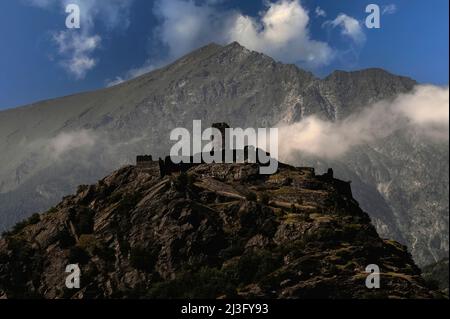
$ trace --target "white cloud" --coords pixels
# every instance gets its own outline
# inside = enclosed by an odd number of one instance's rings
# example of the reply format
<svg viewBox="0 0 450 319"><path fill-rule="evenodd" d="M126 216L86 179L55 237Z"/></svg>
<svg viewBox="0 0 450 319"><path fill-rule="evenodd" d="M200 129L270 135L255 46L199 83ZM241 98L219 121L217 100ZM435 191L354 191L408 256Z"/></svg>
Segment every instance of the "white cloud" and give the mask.
<svg viewBox="0 0 450 319"><path fill-rule="evenodd" d="M208 4L198 5L194 1L176 0L158 0L155 5L154 14L162 21L156 31L156 39L168 48L170 58L177 58L204 44L214 41L223 41L222 27L225 21L230 15L226 12L220 13L216 11L214 7Z"/></svg>
<svg viewBox="0 0 450 319"><path fill-rule="evenodd" d="M109 79L105 81L107 87L115 86L128 80L131 79L135 78L152 71L168 63L166 62L168 61L161 61L155 64L152 64L150 60L148 60L141 66L130 70L123 76L117 76L113 79Z"/></svg>
<svg viewBox="0 0 450 319"><path fill-rule="evenodd" d="M90 55L99 47L101 40L100 36L96 35L92 36L87 35L73 31L61 31L58 33L53 34L53 39L57 45L59 54L64 57L61 63L66 69L70 73L78 79L84 78L87 72L93 68L96 64L96 60Z"/></svg>
<svg viewBox="0 0 450 319"><path fill-rule="evenodd" d="M298 152L315 155L324 158L336 158L343 155L355 146L370 143L389 136L397 130L402 129L411 129L425 137L442 142L448 142L449 124L449 87L444 88L428 85L416 86L413 92L400 95L392 101L382 101L368 107L358 114L353 115L341 121L335 122L325 121L314 116L308 117L297 123L281 126L279 131L280 149L280 156L287 161Z"/></svg>
<svg viewBox="0 0 450 319"><path fill-rule="evenodd" d="M65 153L70 151L76 149L84 147L90 147L94 146L96 141L96 137L94 133L90 131L86 130L79 130L81 131L65 132L61 133L55 137L50 140L48 145L48 149L50 153L53 157L58 158Z"/></svg>
<svg viewBox="0 0 450 319"><path fill-rule="evenodd" d="M449 88L443 88L430 85L424 85L416 88L413 94L406 94L399 97L395 102L396 108L414 124L420 126L449 126Z"/></svg>
<svg viewBox="0 0 450 319"><path fill-rule="evenodd" d="M122 83L126 80L123 77L117 76L113 79L107 79L105 82L107 87L111 87Z"/></svg>
<svg viewBox="0 0 450 319"><path fill-rule="evenodd" d="M98 0L26 0L31 5L43 8L60 8L65 15L65 7L69 4L76 4L80 7L81 28L77 29L61 31L52 33L52 39L56 44L58 48L58 52L62 60L61 63L67 71L78 79L84 78L87 72L96 66L99 58L94 58L94 52L98 49L101 42L101 36L94 31L96 19L101 21L108 30L117 29L124 29L128 27L129 23L129 9L133 0L110 0L106 1Z"/></svg>
<svg viewBox="0 0 450 319"><path fill-rule="evenodd" d="M127 77L129 78L133 78L138 77L144 74L152 71L165 64L164 62L153 64L148 60L143 66L136 68L134 68L129 71L128 70Z"/></svg>
<svg viewBox="0 0 450 319"><path fill-rule="evenodd" d="M281 61L291 63L297 63L312 67L316 67L328 64L333 56L332 50L327 43L311 39L309 31L309 25L310 19L307 11L298 0L282 0L273 3L269 3L266 11L261 14L259 18L254 18L240 14L236 14L234 22L231 26L226 35L229 41L237 41L248 48L254 50L267 54Z"/></svg>
<svg viewBox="0 0 450 319"><path fill-rule="evenodd" d="M382 15L389 14L395 14L397 11L397 6L394 4L391 4L383 6L382 11Z"/></svg>
<svg viewBox="0 0 450 319"><path fill-rule="evenodd" d="M42 8L44 8L48 7L54 3L54 0L28 0L27 2L31 5Z"/></svg>
<svg viewBox="0 0 450 319"><path fill-rule="evenodd" d="M116 28L126 28L129 23L129 10L134 0L55 0L26 0L27 3L33 6L44 8L49 8L56 7L61 9L61 12L65 12L65 9L68 4L77 4L80 8L80 14L84 27L91 28L94 26L94 20L98 18L106 27L111 29Z"/></svg>
<svg viewBox="0 0 450 319"><path fill-rule="evenodd" d="M155 5L154 14L160 22L154 33L154 46L167 48L167 56L163 58L149 58L142 67L131 70L118 78L129 79L162 66L197 48L212 42L227 45L235 40L248 49L264 53L284 63L296 63L308 68L320 67L329 63L334 58L334 53L331 47L326 43L312 39L309 30L309 13L301 4L299 0L280 0L273 2L266 2L266 7L258 17L251 17L234 10L225 10L217 4L224 2L221 0L207 1L201 4L191 0L158 0Z"/></svg>
<svg viewBox="0 0 450 319"><path fill-rule="evenodd" d="M334 20L323 23L341 31L342 35L352 40L351 47L342 51L335 50L327 43L313 38L310 32L311 14L302 5L301 0L287 0L265 1L265 8L256 16L248 16L235 9L224 9L221 5L224 0L199 2L192 0L156 0L153 12L158 22L158 27L153 31L152 46L158 48L159 52L167 51L164 57L160 55L151 55L142 67L136 68L118 77L126 80L171 62L195 49L212 42L225 45L235 41L249 49L266 54L281 62L288 63L294 63L307 69L315 69L329 64L333 59L338 58L344 60L352 56L357 59L358 51L364 43L366 38L359 21L345 14L341 14ZM313 16L325 16L326 12L318 6L312 13Z"/></svg>
<svg viewBox="0 0 450 319"><path fill-rule="evenodd" d="M321 7L317 6L315 10L316 17L326 17L327 15L326 13Z"/></svg>
<svg viewBox="0 0 450 319"><path fill-rule="evenodd" d="M358 45L362 45L366 41L366 37L361 26L360 22L354 18L342 13L341 12L334 20L325 22L324 24L325 26L329 25L333 28L340 27L342 35L347 37L351 39L355 43Z"/></svg>

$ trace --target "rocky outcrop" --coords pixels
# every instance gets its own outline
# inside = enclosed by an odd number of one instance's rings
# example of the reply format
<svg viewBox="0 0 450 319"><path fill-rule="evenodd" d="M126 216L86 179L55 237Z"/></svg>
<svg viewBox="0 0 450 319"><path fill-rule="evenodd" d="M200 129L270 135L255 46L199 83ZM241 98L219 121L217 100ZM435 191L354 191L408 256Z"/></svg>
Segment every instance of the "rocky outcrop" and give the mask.
<svg viewBox="0 0 450 319"><path fill-rule="evenodd" d="M429 286L439 290L448 298L449 294L449 259L445 257L445 259L427 266L423 268L423 277L427 282Z"/></svg>
<svg viewBox="0 0 450 319"><path fill-rule="evenodd" d="M19 224L0 239L0 294L5 298L252 298L432 298L441 295L428 288L406 248L396 242L380 238L367 215L353 198L348 184L333 178L332 170L322 176L316 176L312 168L297 168L280 163L279 171L271 176L258 174L258 164L199 164L184 172L160 176L158 161L144 166L126 166L91 186L80 186L76 194L68 197L49 211ZM66 268L67 264L78 264L81 269L81 288L73 290L65 288ZM380 266L381 288L369 290L364 283L368 274L364 271L370 263Z"/></svg>
<svg viewBox="0 0 450 319"><path fill-rule="evenodd" d="M399 94L411 91L417 83L412 79L395 75L380 69L370 69L351 72L337 71L322 80L294 65L279 64L271 58L234 43L226 46L212 44L199 49L165 67L114 87L37 103L32 105L0 112L0 230L5 230L24 218L36 212L45 210L59 202L62 196L73 193L77 185L92 183L126 163L133 163L136 154L149 152L157 158L168 154L171 146L170 131L176 127L192 128L192 120L202 120L206 125L224 121L233 127L273 127L281 123L294 123L312 115L328 121L341 120L360 111L373 102L393 99ZM448 257L449 247L449 158L448 143L434 144L416 137L410 132L398 131L383 139L350 150L343 159L331 161L321 158L308 159L303 153L289 163L298 166L312 166L319 170L333 167L338 178L352 181L354 196L371 218L381 236L395 239L408 246L418 264L422 266ZM77 140L76 147L63 147L62 151L54 152L61 140Z"/></svg>

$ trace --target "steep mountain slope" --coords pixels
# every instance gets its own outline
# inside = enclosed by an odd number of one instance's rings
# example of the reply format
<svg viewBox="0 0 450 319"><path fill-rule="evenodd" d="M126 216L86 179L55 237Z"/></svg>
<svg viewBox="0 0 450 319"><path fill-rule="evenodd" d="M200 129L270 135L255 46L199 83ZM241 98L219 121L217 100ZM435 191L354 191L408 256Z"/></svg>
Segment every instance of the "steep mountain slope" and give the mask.
<svg viewBox="0 0 450 319"><path fill-rule="evenodd" d="M448 299L449 293L449 258L445 258L445 259L427 266L423 268L423 277L428 283L428 285L433 286L436 290L436 288L441 290L443 294L445 294Z"/></svg>
<svg viewBox="0 0 450 319"><path fill-rule="evenodd" d="M416 262L423 266L431 262L438 261L448 256L449 199L446 195L449 191L449 155L447 146L423 141L412 133L400 132L373 144L356 148L339 161L329 161L307 158L299 156L296 163L303 165L311 165L322 171L329 167L334 167L339 178L352 181L355 195L363 208L371 213L372 220L381 236L388 238L394 238L403 243L407 243L414 256Z"/></svg>
<svg viewBox="0 0 450 319"><path fill-rule="evenodd" d="M161 177L157 161L142 167L126 166L93 185L79 187L77 194L67 197L57 206L41 216L37 215L18 225L0 241L0 297L13 298L35 297L54 298L180 298L258 297L267 298L434 298L442 295L429 289L405 247L393 241L380 239L366 214L352 197L349 185L328 175L316 176L313 169L282 165L275 175L260 175L258 164L202 164L191 168L186 172ZM81 267L81 289L70 290L65 287L66 265L76 263ZM380 289L367 289L365 282L368 275L365 270L370 263L380 266Z"/></svg>
<svg viewBox="0 0 450 319"><path fill-rule="evenodd" d="M332 120L341 119L380 99L389 99L412 89L416 82L407 78L393 75L377 68L355 72L338 71L321 80L295 66L278 63L265 55L250 51L234 43L224 47L212 44L202 48L161 69L111 88L47 101L20 108L0 112L0 228L5 229L33 212L42 211L57 203L61 197L75 190L76 185L91 183L115 168L133 161L135 154L151 153L155 155L167 154L171 145L168 133L177 126L191 128L193 119L201 119L205 125L224 121L235 127L266 127L284 123L293 123L313 114L323 119ZM398 132L385 140L353 150L343 160L325 163L324 167L337 167L336 176L354 181L355 196L372 215L373 221L382 236L396 239L409 246L417 262L422 265L435 261L448 254L448 145L430 145L414 139L404 132ZM294 164L306 163L322 168L323 159L309 159L300 154Z"/></svg>

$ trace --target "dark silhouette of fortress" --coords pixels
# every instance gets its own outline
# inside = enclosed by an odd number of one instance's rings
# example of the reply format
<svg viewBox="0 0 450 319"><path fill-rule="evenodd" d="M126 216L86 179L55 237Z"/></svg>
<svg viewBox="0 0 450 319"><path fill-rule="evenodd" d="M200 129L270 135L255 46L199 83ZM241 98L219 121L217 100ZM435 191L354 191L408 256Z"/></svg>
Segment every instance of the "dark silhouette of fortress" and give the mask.
<svg viewBox="0 0 450 319"><path fill-rule="evenodd" d="M171 156L167 156L163 159L159 157L158 161L161 177L174 173L186 171L192 167L205 163L203 159L205 155L213 156L217 152L221 153L221 160L226 158L226 153L224 147L225 143L226 129L231 127L226 123L214 123L211 127L218 129L223 137L219 148L219 143L215 143L213 135L210 140L213 142L213 149L209 154L203 153L188 157L189 158L180 158L179 163L173 161ZM252 162L254 162L260 165L268 165L267 161L271 154L258 148L255 149L253 146L245 146L243 150L232 149L232 161L236 163L243 163L249 160L251 153L256 155ZM144 167L155 163L151 155L140 155L136 157L136 163L138 167ZM260 161L264 157L264 162ZM199 164L198 159L202 159Z"/></svg>
<svg viewBox="0 0 450 319"><path fill-rule="evenodd" d="M203 153L198 156L192 156L177 163L173 161L171 156L167 156L163 159L159 157L158 161L160 172L161 177L172 174L173 173L184 172L195 166L206 163L203 159ZM249 157L249 152L251 147L246 146L243 151L233 150L233 163L243 163L248 161ZM153 164L156 162L151 155L140 155L136 157L136 165L139 167L145 167ZM256 149L256 154L257 154L255 163L261 165L267 165L267 160L270 156L270 154L260 149ZM225 158L225 150L216 151L212 150L208 155L213 156L215 152L220 152L222 156L221 159ZM194 157L201 158L201 163L194 162ZM266 159L264 163L259 160L262 156L263 154ZM240 157L243 155L243 158Z"/></svg>
<svg viewBox="0 0 450 319"><path fill-rule="evenodd" d="M163 159L159 157L158 162L161 177L175 173L185 172L191 168L205 163L203 159L204 152L196 156L192 156L182 159L177 163L173 162L171 156L167 156ZM261 165L267 165L267 160L271 154L258 148L255 149L253 146L245 146L243 150L232 150L233 154L233 162L238 163L243 163L248 162L250 151L257 155L253 162ZM351 183L335 179L333 169L329 168L325 174L316 176L314 168L300 168L302 169L307 170L324 182L331 183L344 194L349 195L352 199ZM143 168L154 165L156 161L154 161L152 155L138 155L136 158L136 165ZM230 126L225 123L215 123L211 126L218 129L222 135L222 141L221 146L225 145L225 137L226 130ZM208 155L213 156L215 152L221 152L221 159L225 159L225 149L214 146L212 151ZM200 158L201 162L194 163L194 158ZM308 188L314 188L314 185L304 185ZM266 160L263 162L259 161L262 157ZM282 163L277 164L281 166L286 165Z"/></svg>

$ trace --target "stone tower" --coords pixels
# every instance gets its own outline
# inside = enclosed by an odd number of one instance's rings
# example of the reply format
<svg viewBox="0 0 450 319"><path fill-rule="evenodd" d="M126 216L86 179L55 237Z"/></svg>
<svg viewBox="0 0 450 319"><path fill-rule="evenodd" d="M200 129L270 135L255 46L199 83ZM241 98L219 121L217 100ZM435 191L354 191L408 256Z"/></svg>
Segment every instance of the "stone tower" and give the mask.
<svg viewBox="0 0 450 319"><path fill-rule="evenodd" d="M215 123L210 127L218 129L221 133L222 137L222 141L221 146L219 144L221 143L215 143L213 137L211 137L214 145L213 148L216 151L220 151L224 149L225 149L225 145L226 129L231 127L226 123L222 122L223 123Z"/></svg>

